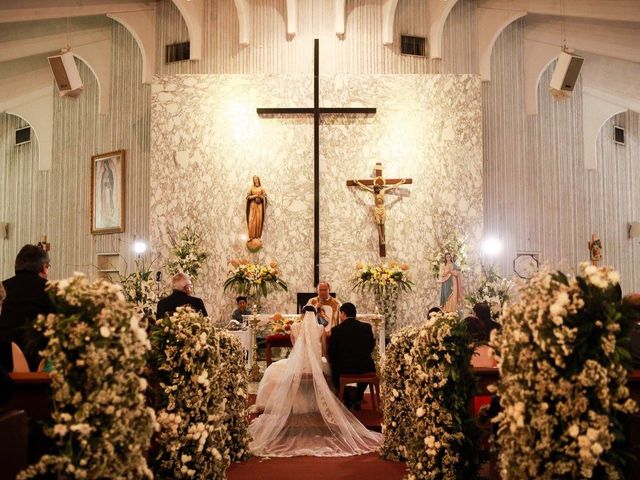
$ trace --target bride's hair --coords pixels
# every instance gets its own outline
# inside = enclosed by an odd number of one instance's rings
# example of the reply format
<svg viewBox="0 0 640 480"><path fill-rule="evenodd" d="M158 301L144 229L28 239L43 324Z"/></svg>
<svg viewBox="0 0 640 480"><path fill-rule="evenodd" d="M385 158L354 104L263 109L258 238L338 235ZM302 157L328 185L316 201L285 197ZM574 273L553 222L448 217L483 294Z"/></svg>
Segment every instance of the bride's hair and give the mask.
<svg viewBox="0 0 640 480"><path fill-rule="evenodd" d="M307 312L312 312L315 314L317 314L317 309L312 305L305 305L302 309L302 313Z"/></svg>

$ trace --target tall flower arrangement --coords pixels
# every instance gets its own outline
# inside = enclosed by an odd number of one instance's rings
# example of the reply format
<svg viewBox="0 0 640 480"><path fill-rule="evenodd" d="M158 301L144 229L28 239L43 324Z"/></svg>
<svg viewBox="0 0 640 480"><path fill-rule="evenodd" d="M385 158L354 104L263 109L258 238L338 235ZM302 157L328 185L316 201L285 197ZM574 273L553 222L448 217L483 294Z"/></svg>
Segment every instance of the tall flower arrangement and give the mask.
<svg viewBox="0 0 640 480"><path fill-rule="evenodd" d="M405 263L390 262L389 264L364 264L357 262L355 268L355 272L353 280L354 288L364 293L373 293L376 305L381 311L385 319L385 327L388 329L394 325L397 317L397 303L398 297L401 292L411 291L413 284L408 275L409 265Z"/></svg>
<svg viewBox="0 0 640 480"><path fill-rule="evenodd" d="M231 289L242 295L249 295L259 306L262 298L266 298L270 290L274 290L281 289L287 292L287 283L280 278L280 272L277 262L273 261L269 264L251 263L246 260L236 260L234 259L230 262L233 267L224 283L224 291Z"/></svg>
<svg viewBox="0 0 640 480"><path fill-rule="evenodd" d="M479 440L479 430L468 409L469 402L475 393L475 382L470 363L473 350L465 322L454 313L440 313L431 316L422 326L405 328L392 337L382 374L382 386L385 399L383 410L385 439L382 448L383 458L406 459L410 479L476 478L480 461L477 449L474 445Z"/></svg>
<svg viewBox="0 0 640 480"><path fill-rule="evenodd" d="M155 422L154 411L145 405L146 381L139 376L144 365L148 342L145 330L140 327L138 318L126 301L119 286L103 281L90 282L82 274L75 274L73 278L50 283L48 288L58 313L39 317L36 326L49 341L43 353L53 368L51 375L53 394L53 427L46 430L53 440L55 453L43 456L39 462L21 473L18 478L23 480L50 473L59 478L118 478L129 479L152 478L152 473L147 466L146 457Z"/></svg>
<svg viewBox="0 0 640 480"><path fill-rule="evenodd" d="M135 271L127 275L119 275L119 281L122 286L122 290L127 301L133 304L138 314L143 317L152 315L159 299L157 283L154 280L151 265L147 265L142 257L138 257L135 262Z"/></svg>
<svg viewBox="0 0 640 480"><path fill-rule="evenodd" d="M428 251L427 258L427 262L430 266L431 272L433 278L438 278L440 274L440 267L445 264L445 257L446 253L450 253L453 257L455 262L463 269L467 266L467 252L464 238L456 229L450 228L446 228L444 232L436 239L436 245Z"/></svg>
<svg viewBox="0 0 640 480"><path fill-rule="evenodd" d="M171 251L171 257L167 264L168 272L172 275L182 272L188 275L195 280L197 278L205 260L209 257L209 253L202 247L202 236L194 230L190 225L179 232L177 239L171 239L172 246Z"/></svg>
<svg viewBox="0 0 640 480"><path fill-rule="evenodd" d="M247 381L243 352L237 339L227 333L217 330L198 313L187 307L180 307L174 315L159 320L152 332L153 354L150 361L156 389L156 402L160 429L157 439L159 450L154 466L155 473L161 478L191 479L200 478L224 479L226 469L231 461L243 459L246 455L248 442L246 417Z"/></svg>
<svg viewBox="0 0 640 480"><path fill-rule="evenodd" d="M486 303L490 308L492 317L497 318L500 314L504 306L509 299L513 288L513 282L508 279L500 277L491 267L476 290L465 298L471 308L476 304L481 303Z"/></svg>
<svg viewBox="0 0 640 480"><path fill-rule="evenodd" d="M560 272L540 272L521 288L519 301L506 307L501 318L502 331L493 335L492 343L500 358L501 383L498 388L502 409L496 420L499 426L498 439L500 468L503 478L526 479L579 478L621 478L620 459L624 452L620 443L622 415L636 410L637 406L630 398L626 382L626 362L629 357L620 344L621 339L627 337L633 317L633 313L620 303L618 288L619 275L610 269L581 264L581 276L569 278Z"/></svg>

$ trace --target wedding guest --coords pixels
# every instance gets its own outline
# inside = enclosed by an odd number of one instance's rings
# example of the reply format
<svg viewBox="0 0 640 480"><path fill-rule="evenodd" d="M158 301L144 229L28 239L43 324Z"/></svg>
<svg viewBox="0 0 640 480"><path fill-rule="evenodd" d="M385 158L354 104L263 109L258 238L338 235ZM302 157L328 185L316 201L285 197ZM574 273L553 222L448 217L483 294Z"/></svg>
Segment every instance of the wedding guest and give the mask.
<svg viewBox="0 0 640 480"><path fill-rule="evenodd" d="M316 288L317 296L310 299L307 303L307 305L313 305L318 311L318 322L325 326L326 331L328 332L340 322L339 317L339 310L341 303L330 295L331 288L329 283L325 281L320 281Z"/></svg>
<svg viewBox="0 0 640 480"><path fill-rule="evenodd" d="M495 327L489 324L487 324L475 316L469 316L464 319L470 334L472 341L475 346L475 350L471 360L472 367L495 367L495 361L492 355L492 350L488 345L490 337L490 333Z"/></svg>
<svg viewBox="0 0 640 480"><path fill-rule="evenodd" d="M42 335L34 329L34 322L39 314L45 315L56 312L48 294L45 290L50 266L49 256L45 250L36 245L25 245L18 254L15 261L15 276L3 281L3 285L6 291L6 298L0 316L0 339L16 343L25 354L31 371L36 371L40 360L38 351L44 348L46 341Z"/></svg>
<svg viewBox="0 0 640 480"><path fill-rule="evenodd" d="M331 334L328 347L328 354L334 387L339 390L340 374L361 374L375 372L375 365L371 355L375 345L372 329L370 324L356 320L357 311L355 305L347 302L341 305L339 309L339 324L331 329ZM367 384L358 384L354 405L355 410L359 409Z"/></svg>
<svg viewBox="0 0 640 480"><path fill-rule="evenodd" d="M193 284L189 276L183 273L177 273L172 279L172 284L173 292L168 296L158 301L156 318L160 319L166 315L171 315L176 312L177 308L183 306L191 306L195 311L203 314L204 316L208 316L204 303L199 297L192 296L193 290Z"/></svg>
<svg viewBox="0 0 640 480"><path fill-rule="evenodd" d="M243 315L252 315L252 310L248 306L247 297L243 296L238 296L236 299L237 308L233 312L231 316L235 320L242 324L244 323Z"/></svg>
<svg viewBox="0 0 640 480"><path fill-rule="evenodd" d="M490 306L485 302L481 302L474 305L473 308L474 315L484 323L484 328L490 331L495 328L499 328L501 325L494 321L491 312Z"/></svg>

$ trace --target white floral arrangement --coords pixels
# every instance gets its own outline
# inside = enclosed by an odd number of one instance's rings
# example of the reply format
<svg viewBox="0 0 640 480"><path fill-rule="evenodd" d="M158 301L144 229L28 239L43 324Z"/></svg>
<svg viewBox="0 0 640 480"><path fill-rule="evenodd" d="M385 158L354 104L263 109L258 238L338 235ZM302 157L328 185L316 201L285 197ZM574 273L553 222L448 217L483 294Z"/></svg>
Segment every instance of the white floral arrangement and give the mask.
<svg viewBox="0 0 640 480"><path fill-rule="evenodd" d="M465 322L453 313L432 314L423 325L404 329L392 336L391 343L387 350L382 374L383 406L383 430L385 437L381 452L384 458L407 461L408 479L475 478L480 462L477 444L480 432L468 408L469 402L473 398L476 385L470 363L473 350Z"/></svg>
<svg viewBox="0 0 640 480"><path fill-rule="evenodd" d="M412 290L413 284L409 277L409 264L405 263L398 264L395 260L388 263L371 264L358 262L355 265L355 272L352 281L354 285L354 290L358 290L364 294L373 293L376 306L381 312L385 320L385 326L387 332L395 325L397 318L397 304L400 293L404 292L408 292Z"/></svg>
<svg viewBox="0 0 640 480"><path fill-rule="evenodd" d="M160 478L193 479L223 479L231 461L238 461L246 457L248 442L246 406L248 388L244 357L241 346L235 337L215 328L199 313L188 307L179 307L174 315L159 320L152 330L153 353L150 363L157 407L160 430L156 439L159 451L155 459L154 470Z"/></svg>
<svg viewBox="0 0 640 480"><path fill-rule="evenodd" d="M202 246L202 236L191 227L188 226L179 232L177 239L171 238L172 247L171 252L171 257L167 264L167 269L171 275L182 272L190 276L193 280L196 280L205 261L210 255Z"/></svg>
<svg viewBox="0 0 640 480"><path fill-rule="evenodd" d="M135 261L136 270L132 273L127 275L120 275L119 281L122 286L122 289L127 301L133 304L138 314L143 317L148 316L152 316L155 311L157 303L159 299L158 286L153 277L151 266L147 266L143 260L139 258Z"/></svg>
<svg viewBox="0 0 640 480"><path fill-rule="evenodd" d="M427 252L427 262L430 267L433 278L438 278L440 274L440 269L445 263L445 255L450 252L455 263L463 270L468 267L466 243L464 238L456 229L450 228L446 228L443 234L436 237L436 245Z"/></svg>
<svg viewBox="0 0 640 480"><path fill-rule="evenodd" d="M493 318L498 318L502 311L507 301L510 299L514 284L510 279L500 277L491 267L476 290L471 294L466 297L467 302L470 308L479 303L486 303L490 308L491 314Z"/></svg>
<svg viewBox="0 0 640 480"><path fill-rule="evenodd" d="M103 281L89 282L83 274L74 274L73 278L49 283L48 289L58 313L38 317L36 328L42 331L48 342L42 354L52 367L51 376L53 395L53 426L45 430L53 440L55 453L44 455L37 464L31 466L16 477L21 480L52 474L57 478L93 479L102 478L140 479L153 477L146 460L152 434L156 424L154 411L145 404L146 379L140 377L149 343L146 332L140 325L138 317L126 302L120 286Z"/></svg>
<svg viewBox="0 0 640 480"><path fill-rule="evenodd" d="M584 478L621 478L620 458L625 455L621 439L622 417L637 410L626 385L628 352L624 351L619 342L629 334L633 316L627 306L620 303L619 274L611 269L582 264L580 277L569 278L560 272L541 271L520 288L520 300L506 307L501 318L502 328L500 332L493 331L491 344L498 353L501 381L497 389L502 410L495 420L499 426L497 441L501 478L520 479Z"/></svg>

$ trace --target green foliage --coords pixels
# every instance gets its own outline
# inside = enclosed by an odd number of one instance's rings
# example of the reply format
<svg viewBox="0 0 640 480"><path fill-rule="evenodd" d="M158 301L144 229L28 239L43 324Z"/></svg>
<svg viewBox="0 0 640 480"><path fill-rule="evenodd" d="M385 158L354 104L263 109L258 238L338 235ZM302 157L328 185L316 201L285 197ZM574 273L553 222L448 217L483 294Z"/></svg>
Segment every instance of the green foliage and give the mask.
<svg viewBox="0 0 640 480"><path fill-rule="evenodd" d="M445 478L468 479L476 478L480 462L477 444L481 435L475 420L469 413L469 404L475 393L476 386L470 362L473 350L465 322L452 313L441 313L432 316L423 326L406 328L394 335L387 353L383 373L383 387L385 402L383 408L385 438L381 453L384 458L405 459L409 470L409 478L422 479L441 479Z"/></svg>

